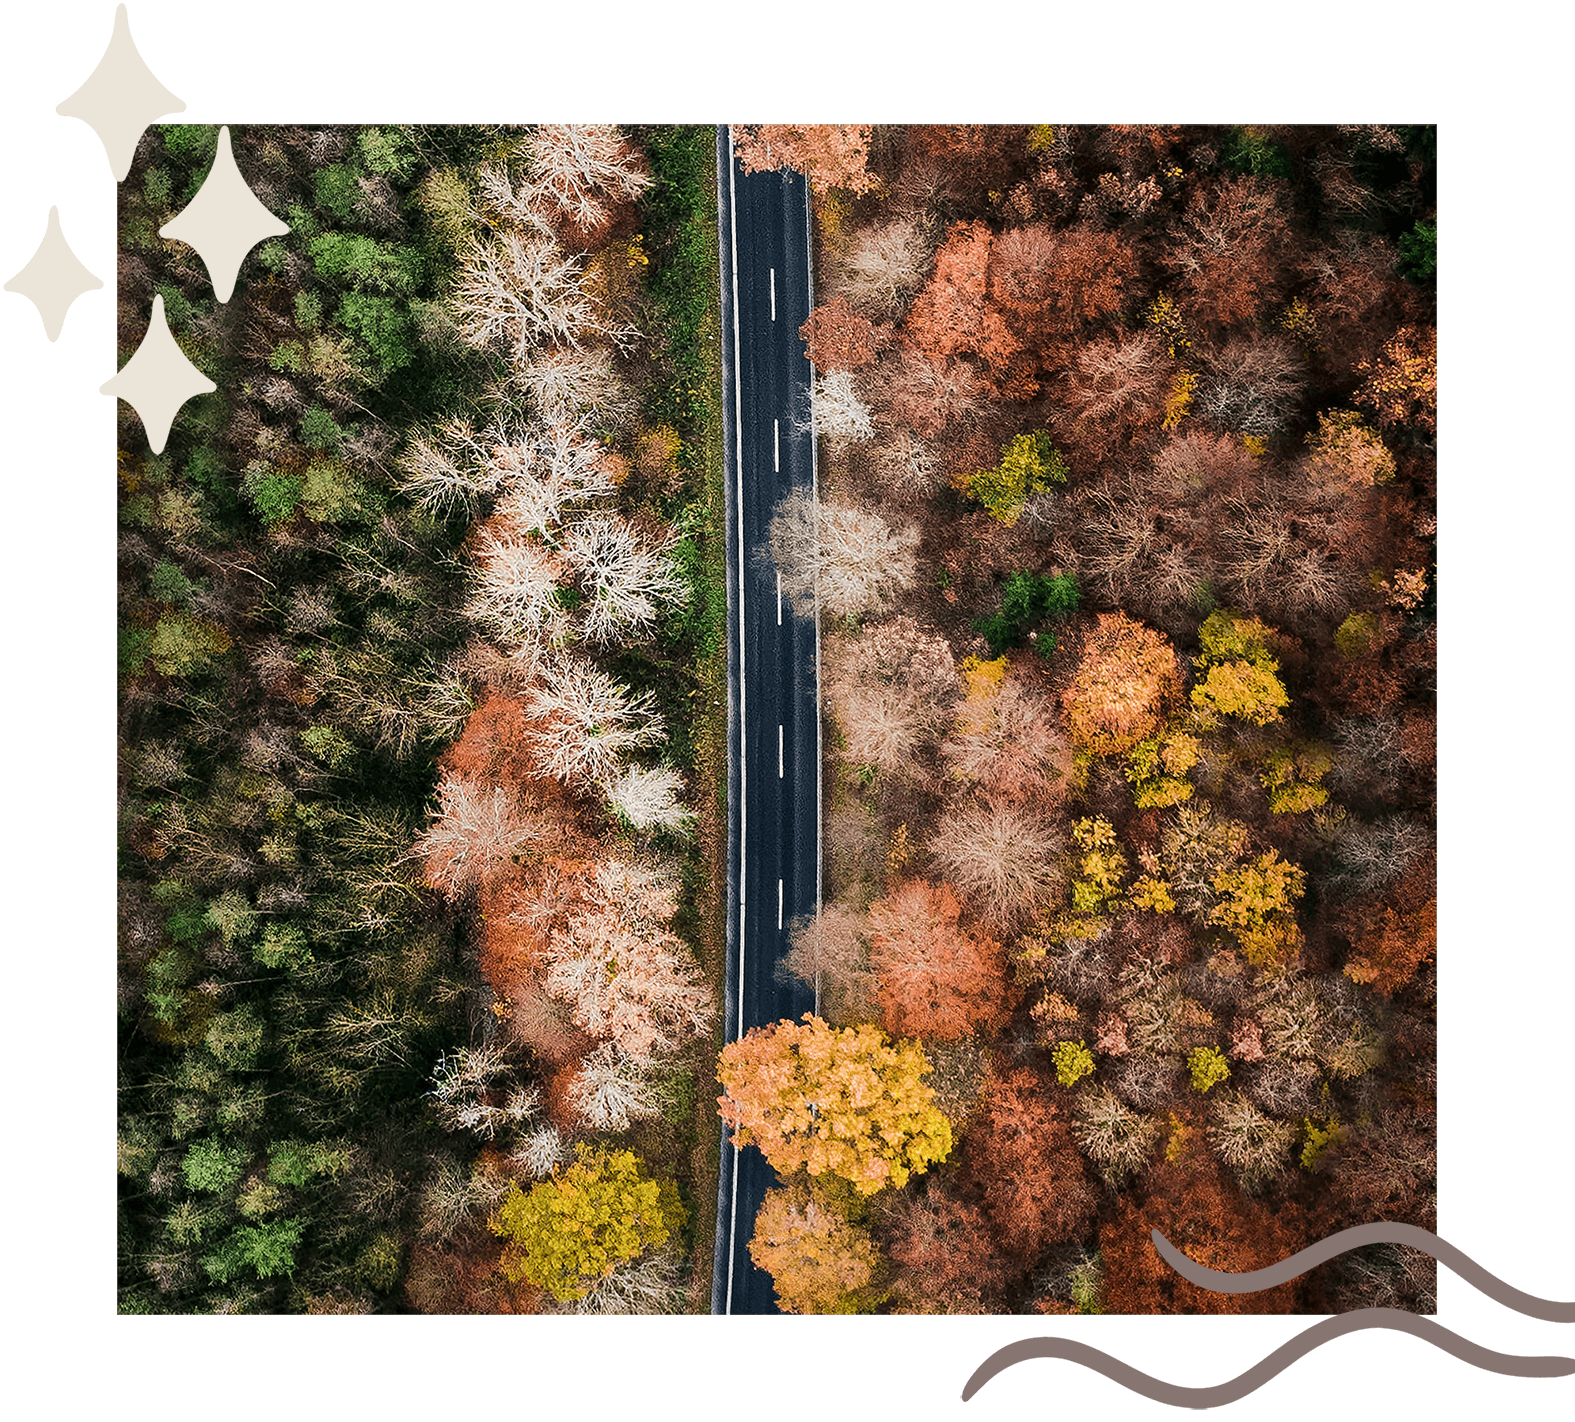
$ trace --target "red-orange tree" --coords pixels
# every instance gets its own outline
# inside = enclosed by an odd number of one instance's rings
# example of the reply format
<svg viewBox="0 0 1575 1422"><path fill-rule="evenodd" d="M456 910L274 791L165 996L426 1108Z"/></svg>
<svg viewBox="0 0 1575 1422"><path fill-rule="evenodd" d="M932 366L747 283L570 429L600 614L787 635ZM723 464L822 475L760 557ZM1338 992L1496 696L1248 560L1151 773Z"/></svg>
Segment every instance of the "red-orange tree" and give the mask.
<svg viewBox="0 0 1575 1422"><path fill-rule="evenodd" d="M1015 1068L991 1080L981 1112L967 1133L968 1171L983 1190L984 1205L1002 1242L1026 1264L1051 1244L1079 1237L1093 1217L1098 1201L1070 1132L1067 1118L1053 1098L1051 1085L1032 1068Z"/></svg>
<svg viewBox="0 0 1575 1422"><path fill-rule="evenodd" d="M806 355L820 371L851 370L870 363L890 338L890 325L873 323L854 309L845 299L839 298L816 306L798 332L806 344Z"/></svg>
<svg viewBox="0 0 1575 1422"><path fill-rule="evenodd" d="M895 1036L914 1035L953 1041L975 1030L995 1031L1009 1009L1004 954L1000 945L988 935L959 926L960 904L950 884L919 879L907 881L870 907L870 963L879 977L879 999L885 1027Z"/></svg>
<svg viewBox="0 0 1575 1422"><path fill-rule="evenodd" d="M934 363L963 352L982 358L997 381L1004 376L1021 347L1000 314L987 300L986 290L992 235L984 222L953 223L937 256L932 278L914 301L904 326L905 338Z"/></svg>
<svg viewBox="0 0 1575 1422"><path fill-rule="evenodd" d="M808 1013L800 1024L784 1020L769 1028L756 1028L723 1049L717 1074L727 1093L719 1099L720 1112L741 1145L756 1145L781 1175L803 1168L812 1176L829 1173L849 1180L861 1194L872 1194L888 1185L903 1186L910 1175L946 1158L952 1146L951 1128L922 1078L930 1069L918 1042L892 1042L872 1024L835 1030Z"/></svg>
<svg viewBox="0 0 1575 1422"><path fill-rule="evenodd" d="M1100 1229L1100 1250L1104 1264L1104 1303L1107 1312L1137 1314L1170 1313L1240 1314L1293 1312L1299 1303L1296 1281L1254 1294L1223 1294L1198 1288L1184 1280L1158 1254L1148 1232L1157 1227L1167 1240L1199 1263L1213 1269L1240 1272L1266 1267L1292 1254L1306 1243L1298 1214L1292 1206L1273 1208L1248 1198L1225 1178L1194 1132L1174 1159L1160 1164L1148 1175L1149 1193L1141 1204L1124 1197L1115 1217Z"/></svg>

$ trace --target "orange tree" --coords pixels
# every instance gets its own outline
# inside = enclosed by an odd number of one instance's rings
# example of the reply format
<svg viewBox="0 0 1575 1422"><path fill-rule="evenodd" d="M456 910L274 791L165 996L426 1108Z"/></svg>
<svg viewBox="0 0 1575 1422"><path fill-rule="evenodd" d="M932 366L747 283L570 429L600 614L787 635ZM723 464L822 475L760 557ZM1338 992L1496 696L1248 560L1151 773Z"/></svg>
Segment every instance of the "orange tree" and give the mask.
<svg viewBox="0 0 1575 1422"><path fill-rule="evenodd" d="M1078 670L1063 697L1069 729L1078 747L1100 756L1125 751L1163 730L1182 687L1182 673L1174 651L1162 635L1121 613L1100 614L1096 627L1087 637Z"/></svg>
<svg viewBox="0 0 1575 1422"><path fill-rule="evenodd" d="M785 1020L769 1028L756 1028L723 1049L717 1074L727 1093L718 1099L722 1116L741 1144L755 1144L779 1173L787 1175L802 1167L813 1177L828 1173L849 1180L861 1194L872 1194L889 1185L902 1187L909 1177L946 1158L952 1146L951 1129L922 1078L930 1067L918 1042L892 1040L870 1023L838 1030L808 1013L800 1024Z"/></svg>

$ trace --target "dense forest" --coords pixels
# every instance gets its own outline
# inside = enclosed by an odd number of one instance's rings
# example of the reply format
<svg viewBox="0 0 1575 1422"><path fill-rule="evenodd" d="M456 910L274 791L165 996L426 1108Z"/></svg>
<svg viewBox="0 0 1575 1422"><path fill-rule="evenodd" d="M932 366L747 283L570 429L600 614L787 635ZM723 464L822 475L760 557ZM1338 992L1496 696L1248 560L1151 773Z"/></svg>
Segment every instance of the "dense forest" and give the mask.
<svg viewBox="0 0 1575 1422"><path fill-rule="evenodd" d="M814 374L821 499L789 498L772 519L770 547L796 614L821 613L825 907L793 928L787 968L819 987L819 1014L722 1045L726 667L713 129L609 126L231 128L239 171L290 231L253 249L224 304L193 248L159 236L213 164L215 128L151 128L120 191L120 360L145 334L157 295L179 345L219 388L186 404L159 456L122 404L119 469L119 1308L124 1312L696 1312L709 1308L718 1154L725 1126L777 1167L750 1246L787 1312L1284 1312L1434 1306L1432 1260L1394 1245L1354 1252L1271 1292L1224 1296L1190 1287L1158 1259L1150 1228L1215 1269L1259 1268L1346 1224L1435 1221L1435 131L1428 127L743 126L734 132L745 168L802 170L814 188L816 306L802 333Z"/></svg>
<svg viewBox="0 0 1575 1422"><path fill-rule="evenodd" d="M762 1208L751 1250L789 1312L1275 1312L1435 1306L1432 1259L1393 1245L1355 1252L1273 1291L1227 1297L1192 1288L1158 1259L1150 1228L1215 1269L1253 1270L1339 1228L1384 1219L1435 1227L1435 130L1425 127L761 126L736 132L743 166L806 171L816 194L816 308L802 332L815 369L822 503L790 497L774 518L771 546L798 611L822 613L826 905L794 930L790 967L820 990L820 1016L756 1031L721 1056L722 1114L784 1177Z"/></svg>

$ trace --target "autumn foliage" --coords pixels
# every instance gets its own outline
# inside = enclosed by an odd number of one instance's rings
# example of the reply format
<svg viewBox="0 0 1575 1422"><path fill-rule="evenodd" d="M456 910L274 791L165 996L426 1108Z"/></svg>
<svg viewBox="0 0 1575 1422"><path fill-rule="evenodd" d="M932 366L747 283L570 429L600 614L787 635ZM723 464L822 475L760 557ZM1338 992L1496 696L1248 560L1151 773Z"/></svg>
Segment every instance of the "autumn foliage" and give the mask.
<svg viewBox="0 0 1575 1422"><path fill-rule="evenodd" d="M761 124L734 126L734 153L746 172L772 171L787 168L803 172L816 187L842 188L854 194L868 192L878 179L866 169L872 126L853 124Z"/></svg>
<svg viewBox="0 0 1575 1422"><path fill-rule="evenodd" d="M1182 689L1181 669L1174 651L1160 634L1120 613L1100 614L1096 628L1088 635L1077 672L1062 699L1074 742L1096 754L1105 755L1125 751L1162 729Z"/></svg>
<svg viewBox="0 0 1575 1422"><path fill-rule="evenodd" d="M828 1173L850 1181L863 1195L897 1185L948 1156L952 1143L951 1127L933 1104L933 1094L922 1080L929 1068L919 1044L909 1041L892 1042L872 1024L835 1030L808 1013L801 1023L783 1021L770 1028L756 1028L723 1049L718 1075L727 1093L719 1099L723 1118L741 1145L757 1145L776 1170L785 1174L802 1167L813 1177Z"/></svg>
<svg viewBox="0 0 1575 1422"><path fill-rule="evenodd" d="M1081 1237L1092 1218L1099 1199L1071 1135L1069 1114L1055 1099L1046 1078L1036 1071L1017 1067L991 1079L979 1118L969 1130L967 1149L968 1171L982 1189L984 1206L1006 1249L1027 1265L1052 1243Z"/></svg>
<svg viewBox="0 0 1575 1422"><path fill-rule="evenodd" d="M976 1030L992 1030L1003 1020L1010 1006L1003 949L992 937L959 925L961 906L951 886L915 878L904 883L870 907L870 963L878 977L883 1025L893 1035L952 1040Z"/></svg>

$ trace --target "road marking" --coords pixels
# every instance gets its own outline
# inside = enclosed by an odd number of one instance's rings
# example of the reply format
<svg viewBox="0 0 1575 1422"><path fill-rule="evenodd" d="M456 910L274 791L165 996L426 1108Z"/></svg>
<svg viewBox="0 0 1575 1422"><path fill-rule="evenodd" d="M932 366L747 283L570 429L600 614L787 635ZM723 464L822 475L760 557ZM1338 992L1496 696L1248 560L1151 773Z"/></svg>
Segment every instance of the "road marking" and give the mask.
<svg viewBox="0 0 1575 1422"><path fill-rule="evenodd" d="M821 715L819 696L821 668L819 575L817 562L814 626L816 706L816 888L815 911L818 920L822 906L822 769L823 761ZM806 190L805 206L806 270L808 291L812 294L814 290L813 226L809 195ZM818 464L816 447L817 441L810 442L812 483L811 490L817 513L817 536L818 532ZM819 1014L821 1002L820 970L817 964L814 982L815 1014ZM810 392L813 399L815 365L810 361Z"/></svg>
<svg viewBox="0 0 1575 1422"><path fill-rule="evenodd" d="M777 921L779 932L783 924L784 890L783 879L779 878L778 909Z"/></svg>
<svg viewBox="0 0 1575 1422"><path fill-rule="evenodd" d="M773 449L774 471L780 471L779 420L773 419Z"/></svg>
<svg viewBox="0 0 1575 1422"><path fill-rule="evenodd" d="M770 305L771 319L774 323L776 319L776 308L775 279L774 266L770 270Z"/></svg>
<svg viewBox="0 0 1575 1422"><path fill-rule="evenodd" d="M747 801L746 793L747 761L745 756L744 595L743 454L742 432L740 332L739 328L736 199L732 129L729 124L729 188L734 341L736 479L738 554L738 592L739 714L740 763L739 946L737 1036L743 1037L744 1003L745 912ZM738 1147L735 1140L734 1169L731 1182L728 1270L724 1312L730 1315L736 1254L738 1171Z"/></svg>
<svg viewBox="0 0 1575 1422"><path fill-rule="evenodd" d="M781 576L779 570L776 575L776 619L778 627L782 625L782 599Z"/></svg>
<svg viewBox="0 0 1575 1422"><path fill-rule="evenodd" d="M785 772L785 737L783 724L779 722L779 779L784 778Z"/></svg>

